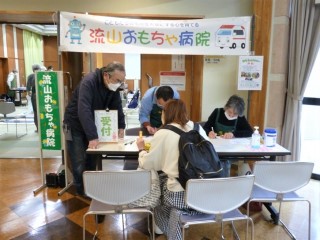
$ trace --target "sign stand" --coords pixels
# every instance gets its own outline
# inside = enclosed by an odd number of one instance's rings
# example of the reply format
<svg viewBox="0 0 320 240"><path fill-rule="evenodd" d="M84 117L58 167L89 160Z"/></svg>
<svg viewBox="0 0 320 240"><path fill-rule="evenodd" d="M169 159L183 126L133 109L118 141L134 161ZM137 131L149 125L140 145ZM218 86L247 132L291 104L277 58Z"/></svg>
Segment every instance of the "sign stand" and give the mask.
<svg viewBox="0 0 320 240"><path fill-rule="evenodd" d="M62 126L62 119L64 107L63 84L62 71L37 71L35 74L35 82L37 101L37 110L38 127L40 142L40 167L42 179L42 185L33 191L34 195L35 195L47 186L45 182L45 175L43 165L43 150L62 150L62 165L60 166L60 170L65 170L65 187L57 194L60 196L73 184L68 182L68 177L67 168L64 160L66 159L65 142Z"/></svg>

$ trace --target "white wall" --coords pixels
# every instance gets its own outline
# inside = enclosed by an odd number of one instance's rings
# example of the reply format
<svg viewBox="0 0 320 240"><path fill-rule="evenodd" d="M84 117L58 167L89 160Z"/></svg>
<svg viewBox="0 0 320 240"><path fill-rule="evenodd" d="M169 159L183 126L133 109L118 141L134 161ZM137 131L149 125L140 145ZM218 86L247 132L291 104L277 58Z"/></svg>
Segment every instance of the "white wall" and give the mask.
<svg viewBox="0 0 320 240"><path fill-rule="evenodd" d="M140 0L136 1L128 0L108 1L104 0L66 0L46 1L40 0L34 0L30 1L22 0L1 0L1 11L61 11L97 13L121 13L144 14L176 15L202 15L207 18L212 17L220 17L245 16L252 15L252 0Z"/></svg>
<svg viewBox="0 0 320 240"><path fill-rule="evenodd" d="M238 56L222 56L219 63L204 63L204 84L202 100L202 113L201 120L205 121L216 107L224 107L224 106L228 99L231 95L236 94L244 98L244 99L247 104L247 99L248 91L237 91L237 84L238 62Z"/></svg>

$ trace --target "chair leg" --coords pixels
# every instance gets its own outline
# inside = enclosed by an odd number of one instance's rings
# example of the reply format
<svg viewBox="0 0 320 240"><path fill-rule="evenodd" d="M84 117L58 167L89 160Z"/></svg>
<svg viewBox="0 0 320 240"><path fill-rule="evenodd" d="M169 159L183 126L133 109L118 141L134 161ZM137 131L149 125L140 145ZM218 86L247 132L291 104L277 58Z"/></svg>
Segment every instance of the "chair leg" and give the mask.
<svg viewBox="0 0 320 240"><path fill-rule="evenodd" d="M85 236L86 228L85 224L86 218L86 214L84 214L83 219L83 240L85 240Z"/></svg>
<svg viewBox="0 0 320 240"><path fill-rule="evenodd" d="M251 240L255 239L254 238L254 224L252 218L248 217L247 223L247 225L249 220L251 224ZM248 229L247 227L246 234L246 239L248 239Z"/></svg>
<svg viewBox="0 0 320 240"><path fill-rule="evenodd" d="M231 224L233 232L235 235L234 239L240 240L240 238L236 229L235 224L234 226L234 221L232 221Z"/></svg>
<svg viewBox="0 0 320 240"><path fill-rule="evenodd" d="M309 213L308 218L308 239L310 240L311 238L311 204L309 200L304 200L307 202L308 206L308 215ZM291 238L292 239L296 239L295 235L290 231L286 224L282 221L280 217L280 212L281 204L280 202L279 213L279 221L281 224L281 225L283 228Z"/></svg>
<svg viewBox="0 0 320 240"><path fill-rule="evenodd" d="M221 240L225 240L225 238L223 234L224 232L223 221L221 221Z"/></svg>
<svg viewBox="0 0 320 240"><path fill-rule="evenodd" d="M150 227L152 227L152 231L150 235L151 235L151 239L154 240L155 240L155 230L154 232L155 225L155 221L153 212L151 212L147 215L151 215L151 222L152 226ZM149 231L150 233L150 230Z"/></svg>
<svg viewBox="0 0 320 240"><path fill-rule="evenodd" d="M24 136L27 135L27 124L26 117L23 119L25 119L25 123L26 131L25 133L19 136L18 135L18 131L17 129L18 125L17 127L18 123L16 118L16 138L19 138Z"/></svg>
<svg viewBox="0 0 320 240"><path fill-rule="evenodd" d="M185 238L185 225L181 225L182 231L182 240L186 239Z"/></svg>
<svg viewBox="0 0 320 240"><path fill-rule="evenodd" d="M289 229L285 223L281 220L281 215L280 217L281 211L282 203L280 200L279 205L279 212L278 210L279 216L279 221L282 227L287 233L290 237L290 238L295 240L296 238L294 235Z"/></svg>
<svg viewBox="0 0 320 240"><path fill-rule="evenodd" d="M121 213L122 219L122 227L123 239L125 239L125 231L124 233L125 229L125 224L124 215L125 214Z"/></svg>

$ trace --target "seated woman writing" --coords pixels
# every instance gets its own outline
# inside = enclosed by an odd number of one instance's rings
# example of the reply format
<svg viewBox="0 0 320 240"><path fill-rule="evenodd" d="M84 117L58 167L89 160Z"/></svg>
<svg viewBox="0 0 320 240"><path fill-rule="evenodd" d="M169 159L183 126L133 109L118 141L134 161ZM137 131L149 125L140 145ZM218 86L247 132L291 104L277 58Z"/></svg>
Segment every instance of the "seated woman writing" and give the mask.
<svg viewBox="0 0 320 240"><path fill-rule="evenodd" d="M243 114L245 109L245 104L244 100L240 97L236 95L232 95L228 100L224 107L225 108L216 108L211 114L206 122L203 127L210 139L211 138L216 138L217 136L228 139L233 138L247 137L251 137L253 132L252 128ZM225 176L230 176L230 167L231 165L229 161L223 161L224 165Z"/></svg>
<svg viewBox="0 0 320 240"><path fill-rule="evenodd" d="M203 127L209 137L210 138L214 138L218 136L225 138L242 137L251 137L253 131L250 125L244 115L245 105L244 100L240 97L236 95L232 95L228 100L224 107L225 108L216 108L211 114L206 122Z"/></svg>

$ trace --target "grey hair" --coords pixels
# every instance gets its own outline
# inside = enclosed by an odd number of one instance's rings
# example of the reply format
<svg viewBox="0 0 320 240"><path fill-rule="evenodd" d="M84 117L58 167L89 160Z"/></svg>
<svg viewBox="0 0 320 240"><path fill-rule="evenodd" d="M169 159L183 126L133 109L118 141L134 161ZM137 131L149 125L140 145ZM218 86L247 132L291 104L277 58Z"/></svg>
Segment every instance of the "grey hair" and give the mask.
<svg viewBox="0 0 320 240"><path fill-rule="evenodd" d="M245 103L243 99L237 95L232 95L228 100L224 107L225 110L230 108L234 109L235 113L239 115L239 116L243 116L245 108Z"/></svg>
<svg viewBox="0 0 320 240"><path fill-rule="evenodd" d="M113 62L111 63L110 63L106 66L102 67L102 73L106 72L107 73L111 74L111 75L113 74L115 70L117 70L121 72L125 72L125 68L124 65L118 62Z"/></svg>
<svg viewBox="0 0 320 240"><path fill-rule="evenodd" d="M38 64L34 64L33 66L32 64L32 70L35 71L42 69L40 68L42 67Z"/></svg>

